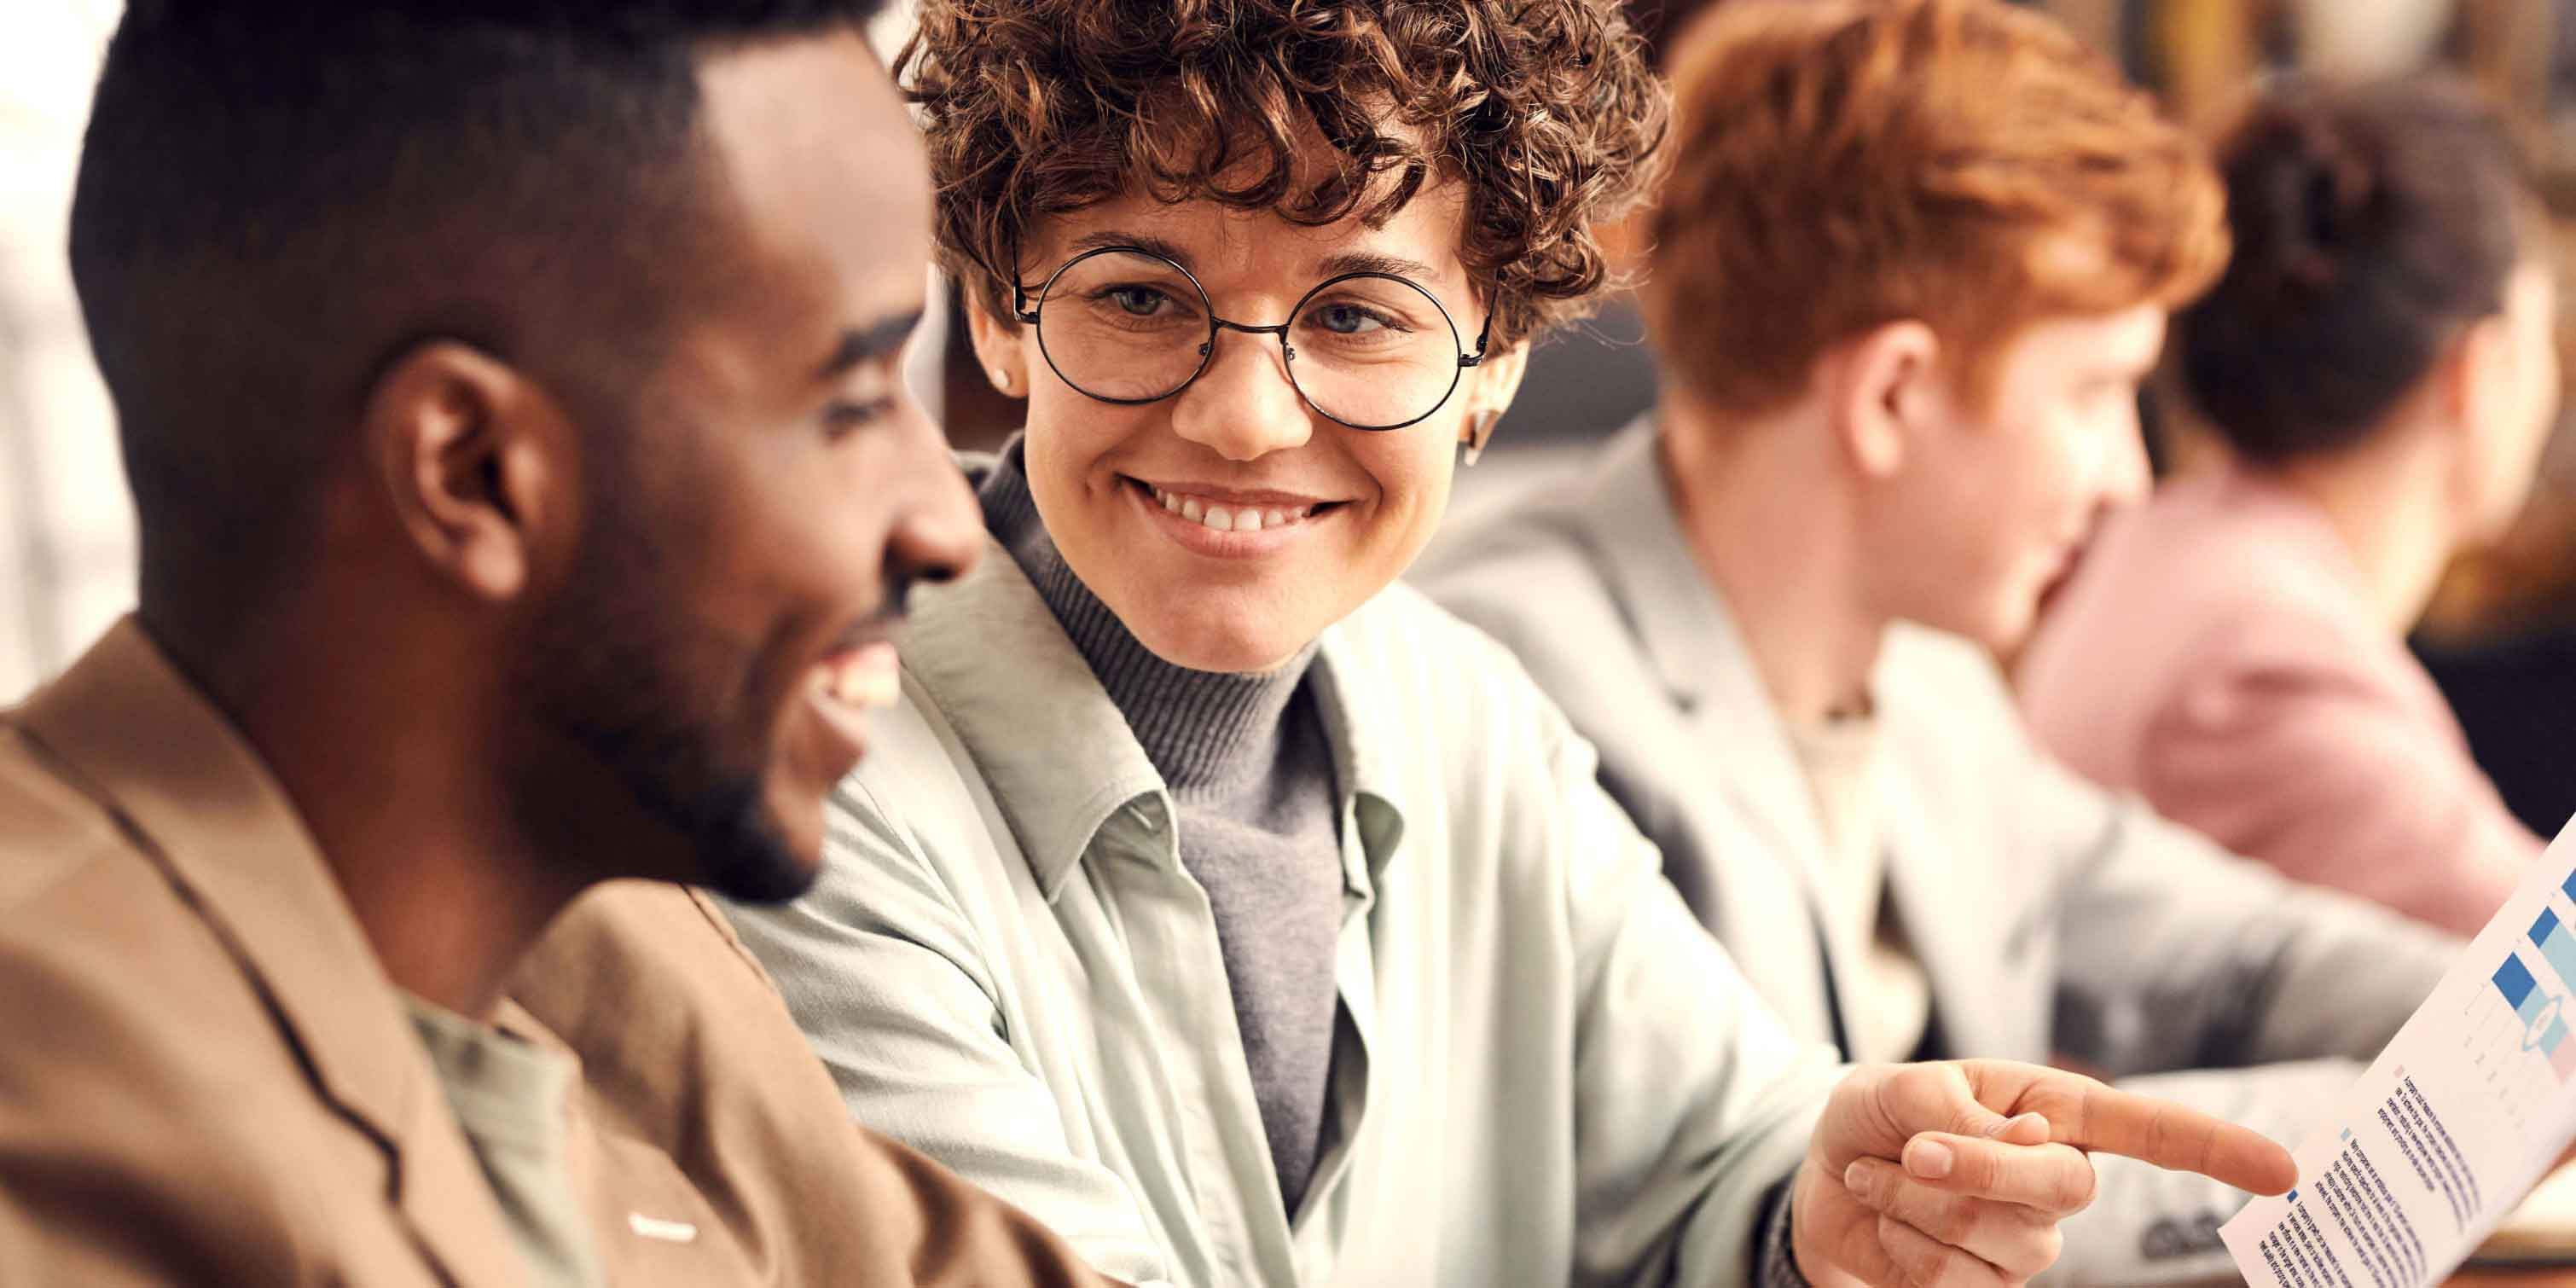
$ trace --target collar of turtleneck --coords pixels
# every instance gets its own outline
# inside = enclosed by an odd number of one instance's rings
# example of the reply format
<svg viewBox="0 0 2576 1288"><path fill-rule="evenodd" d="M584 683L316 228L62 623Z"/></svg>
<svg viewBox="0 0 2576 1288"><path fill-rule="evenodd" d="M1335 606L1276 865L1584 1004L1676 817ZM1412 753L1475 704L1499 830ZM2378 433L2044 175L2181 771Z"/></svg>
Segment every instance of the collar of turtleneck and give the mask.
<svg viewBox="0 0 2576 1288"><path fill-rule="evenodd" d="M1230 791L1266 774L1276 760L1281 719L1317 650L1312 643L1285 666L1259 673L1206 672L1175 665L1149 651L1069 567L1039 517L1026 477L1022 444L1014 438L977 488L987 526L1030 580L1127 721L1149 759L1178 796Z"/></svg>

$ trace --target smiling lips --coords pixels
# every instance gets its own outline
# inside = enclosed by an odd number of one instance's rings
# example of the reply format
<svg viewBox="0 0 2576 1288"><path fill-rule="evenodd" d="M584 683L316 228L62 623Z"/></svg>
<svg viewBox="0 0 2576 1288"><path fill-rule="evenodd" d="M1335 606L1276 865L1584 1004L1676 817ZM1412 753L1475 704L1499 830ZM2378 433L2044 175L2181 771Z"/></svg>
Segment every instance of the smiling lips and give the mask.
<svg viewBox="0 0 2576 1288"><path fill-rule="evenodd" d="M1316 507L1316 503L1265 506L1256 503L1230 502L1168 490L1148 484L1148 489L1156 502L1167 511L1217 532L1254 532L1285 527L1305 521Z"/></svg>

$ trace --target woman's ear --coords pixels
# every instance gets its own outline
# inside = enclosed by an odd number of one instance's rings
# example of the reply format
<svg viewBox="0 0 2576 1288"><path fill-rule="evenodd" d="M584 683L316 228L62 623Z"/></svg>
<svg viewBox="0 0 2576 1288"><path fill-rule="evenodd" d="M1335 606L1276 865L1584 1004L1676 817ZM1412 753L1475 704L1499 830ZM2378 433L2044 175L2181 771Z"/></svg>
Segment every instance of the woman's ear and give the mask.
<svg viewBox="0 0 2576 1288"><path fill-rule="evenodd" d="M1930 326L1918 320L1887 323L1845 343L1827 362L1828 410L1835 436L1847 457L1864 476L1881 480L1902 470L1913 431L1941 393L1935 386L1940 345Z"/></svg>
<svg viewBox="0 0 2576 1288"><path fill-rule="evenodd" d="M1495 426L1512 402L1526 374L1528 345L1525 340L1497 353L1489 354L1478 366L1470 370L1462 391L1467 397L1467 413L1460 432L1460 443L1465 449L1465 463L1473 466L1490 440Z"/></svg>
<svg viewBox="0 0 2576 1288"><path fill-rule="evenodd" d="M996 390L1009 398L1027 398L1031 386L1023 337L1024 324L996 316L989 293L971 288L961 292L971 340L980 365Z"/></svg>

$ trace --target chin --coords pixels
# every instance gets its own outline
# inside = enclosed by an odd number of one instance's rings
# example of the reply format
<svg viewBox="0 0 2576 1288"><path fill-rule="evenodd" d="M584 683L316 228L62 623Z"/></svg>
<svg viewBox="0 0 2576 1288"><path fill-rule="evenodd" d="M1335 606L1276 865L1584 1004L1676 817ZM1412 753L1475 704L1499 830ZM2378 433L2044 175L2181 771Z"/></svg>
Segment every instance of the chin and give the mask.
<svg viewBox="0 0 2576 1288"><path fill-rule="evenodd" d="M1197 671L1237 674L1271 671L1293 660L1321 631L1321 627L1307 631L1275 629L1281 614L1275 609L1229 604L1198 615L1163 612L1141 620L1111 608L1142 645L1165 662ZM1243 629L1243 622L1269 619L1273 629ZM1220 597L1181 595L1174 598L1210 603Z"/></svg>
<svg viewBox="0 0 2576 1288"><path fill-rule="evenodd" d="M1139 641L1163 660L1192 670L1215 673L1244 674L1272 671L1293 660L1309 641L1277 639L1178 629L1153 636L1138 632Z"/></svg>
<svg viewBox="0 0 2576 1288"><path fill-rule="evenodd" d="M822 865L822 801L797 802L793 808L783 808L772 792L748 796L741 808L701 825L696 845L701 874L698 882L728 899L747 904L787 903L805 894L819 877Z"/></svg>

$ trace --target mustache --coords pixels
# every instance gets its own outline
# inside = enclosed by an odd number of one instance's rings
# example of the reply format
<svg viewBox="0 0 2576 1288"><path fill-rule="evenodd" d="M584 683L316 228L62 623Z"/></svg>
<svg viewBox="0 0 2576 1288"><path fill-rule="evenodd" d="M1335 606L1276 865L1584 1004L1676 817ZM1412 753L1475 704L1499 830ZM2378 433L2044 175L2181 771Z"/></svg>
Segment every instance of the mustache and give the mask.
<svg viewBox="0 0 2576 1288"><path fill-rule="evenodd" d="M904 569L889 569L886 575L881 602L873 612L846 628L834 642L833 651L852 649L883 640L895 632L909 617L913 592L923 579L919 574Z"/></svg>

